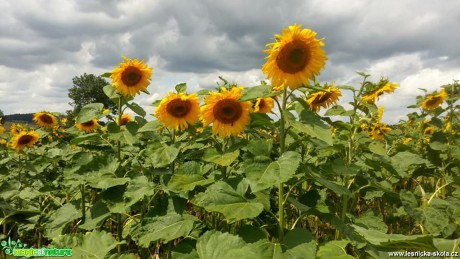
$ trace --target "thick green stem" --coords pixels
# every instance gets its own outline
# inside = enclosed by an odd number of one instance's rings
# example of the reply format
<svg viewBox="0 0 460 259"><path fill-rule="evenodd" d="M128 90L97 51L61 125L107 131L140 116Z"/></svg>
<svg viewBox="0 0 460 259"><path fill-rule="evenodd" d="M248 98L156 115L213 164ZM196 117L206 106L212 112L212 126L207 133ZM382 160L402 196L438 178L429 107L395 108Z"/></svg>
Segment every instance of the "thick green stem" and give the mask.
<svg viewBox="0 0 460 259"><path fill-rule="evenodd" d="M117 240L121 243L123 239L122 234L123 227L122 223L122 216L121 214L117 214ZM123 113L122 108L122 97L120 97L118 101L118 119L117 123L119 132L121 131L122 113ZM119 162L121 162L121 143L119 139L117 142L117 157ZM118 254L121 254L122 250L121 244L118 244L117 247Z"/></svg>
<svg viewBox="0 0 460 259"><path fill-rule="evenodd" d="M284 209L284 184L280 183L278 186L278 224L279 222L278 231L279 231L278 235L278 239L281 244L284 239L285 218ZM288 90L284 89L282 99L282 103L280 111L280 124L279 135L280 153L280 157L285 151L285 143L286 133L284 111L286 110L287 100L287 91Z"/></svg>
<svg viewBox="0 0 460 259"><path fill-rule="evenodd" d="M82 216L81 221L82 225L85 221L86 216L85 205L85 185L83 184L80 185L81 199L81 210Z"/></svg>

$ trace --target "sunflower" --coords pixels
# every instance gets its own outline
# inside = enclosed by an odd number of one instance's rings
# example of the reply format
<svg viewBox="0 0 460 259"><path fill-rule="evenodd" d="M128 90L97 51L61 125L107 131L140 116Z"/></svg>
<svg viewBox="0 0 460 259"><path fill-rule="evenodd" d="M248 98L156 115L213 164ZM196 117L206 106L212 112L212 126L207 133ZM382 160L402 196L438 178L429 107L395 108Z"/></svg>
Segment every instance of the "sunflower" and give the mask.
<svg viewBox="0 0 460 259"><path fill-rule="evenodd" d="M341 95L340 89L332 87L328 87L323 90L313 93L307 101L311 109L317 112L320 110L320 107L328 108L331 104L335 104L338 100Z"/></svg>
<svg viewBox="0 0 460 259"><path fill-rule="evenodd" d="M121 118L121 124L118 121L118 117L117 120L117 124L123 125L125 125L129 122L133 121L133 119L131 115L129 114L123 114Z"/></svg>
<svg viewBox="0 0 460 259"><path fill-rule="evenodd" d="M445 89L442 89L439 94L433 94L428 96L423 100L421 104L421 108L425 110L432 110L436 108L444 102L444 101L447 97L447 91L446 93Z"/></svg>
<svg viewBox="0 0 460 259"><path fill-rule="evenodd" d="M200 105L199 99L197 94L187 95L183 93L169 93L160 103L155 112L155 115L162 124L167 127L176 130L183 130L187 129L189 125L194 125L199 121Z"/></svg>
<svg viewBox="0 0 460 259"><path fill-rule="evenodd" d="M37 112L39 113L35 113L33 119L40 127L51 128L55 127L57 124L57 120L55 116L50 113L46 112Z"/></svg>
<svg viewBox="0 0 460 259"><path fill-rule="evenodd" d="M5 128L1 125L0 126L0 134L1 136L4 132Z"/></svg>
<svg viewBox="0 0 460 259"><path fill-rule="evenodd" d="M8 142L4 139L0 139L0 145L3 146L7 146Z"/></svg>
<svg viewBox="0 0 460 259"><path fill-rule="evenodd" d="M241 133L246 125L250 122L250 114L252 105L251 102L238 102L242 95L243 87L234 87L230 90L224 89L220 93L216 92L211 92L210 95L204 98L205 105L201 107L201 114L204 126L206 126L213 122L213 133L221 136L222 137L227 137L231 135L235 136Z"/></svg>
<svg viewBox="0 0 460 259"><path fill-rule="evenodd" d="M399 84L388 82L387 82L383 84L370 92L364 95L362 99L366 102L369 103L375 103L376 99L377 101L381 95L385 93L392 93L399 85Z"/></svg>
<svg viewBox="0 0 460 259"><path fill-rule="evenodd" d="M254 112L263 113L267 113L271 112L274 107L274 100L271 98L257 98L255 103L253 107L254 111Z"/></svg>
<svg viewBox="0 0 460 259"><path fill-rule="evenodd" d="M285 87L289 86L291 90L299 87L303 85L307 85L309 80L313 79L315 75L319 75L320 71L325 65L327 58L325 52L322 48L324 45L323 39L316 39L316 32L309 29L302 29L300 25L295 24L284 29L282 35L276 34L275 37L276 41L265 45L269 48L264 51L268 54L266 63L262 66L262 70L268 77L272 79L272 84L279 86L284 85Z"/></svg>
<svg viewBox="0 0 460 259"><path fill-rule="evenodd" d="M411 140L412 142L412 138L410 137L407 138L403 140L405 141L401 142L405 145L407 145Z"/></svg>
<svg viewBox="0 0 460 259"><path fill-rule="evenodd" d="M24 130L25 130L25 127L22 125L17 123L13 123L10 129L10 132L14 135L18 134Z"/></svg>
<svg viewBox="0 0 460 259"><path fill-rule="evenodd" d="M18 151L23 149L26 146L31 147L39 140L39 136L36 132L32 131L28 132L24 130L14 135L12 141L11 140L11 145L14 149Z"/></svg>
<svg viewBox="0 0 460 259"><path fill-rule="evenodd" d="M96 132L97 127L98 129L99 124L97 119L93 119L89 121L84 123L77 123L76 126L80 131L84 131L87 133Z"/></svg>
<svg viewBox="0 0 460 259"><path fill-rule="evenodd" d="M111 75L112 80L117 92L125 96L134 96L141 91L145 91L147 87L150 83L150 78L152 74L153 69L144 64L144 60L140 61L138 59L132 60L126 57L123 57L125 62L120 63L120 67L112 70Z"/></svg>
<svg viewBox="0 0 460 259"><path fill-rule="evenodd" d="M391 128L387 127L388 126L384 123L377 122L379 123L372 123L371 130L369 133L369 135L373 140L377 140L383 138L385 134L391 131Z"/></svg>
<svg viewBox="0 0 460 259"><path fill-rule="evenodd" d="M431 135L435 132L435 128L434 126L430 126L426 128L425 127L424 134L427 135Z"/></svg>

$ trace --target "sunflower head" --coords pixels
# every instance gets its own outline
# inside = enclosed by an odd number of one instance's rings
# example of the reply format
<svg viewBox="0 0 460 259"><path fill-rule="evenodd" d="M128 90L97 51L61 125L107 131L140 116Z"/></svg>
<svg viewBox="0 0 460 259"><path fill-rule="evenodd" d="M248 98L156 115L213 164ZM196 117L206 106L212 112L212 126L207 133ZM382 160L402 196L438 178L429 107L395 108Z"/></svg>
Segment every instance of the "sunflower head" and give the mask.
<svg viewBox="0 0 460 259"><path fill-rule="evenodd" d="M427 135L431 135L435 132L435 128L434 126L430 126L424 129L424 134Z"/></svg>
<svg viewBox="0 0 460 259"><path fill-rule="evenodd" d="M46 112L39 112L34 114L33 120L41 127L49 128L53 128L58 124L57 119L53 114Z"/></svg>
<svg viewBox="0 0 460 259"><path fill-rule="evenodd" d="M309 29L302 29L301 25L295 24L284 29L281 35L275 35L276 42L267 44L268 49L264 50L268 55L266 63L262 67L262 71L272 80L272 84L280 86L290 87L290 89L294 89L304 85L308 85L309 80L313 79L315 75L319 75L320 71L325 65L327 58L323 48L324 44L323 39L316 39L316 32Z"/></svg>
<svg viewBox="0 0 460 259"><path fill-rule="evenodd" d="M433 94L428 96L423 100L421 104L421 108L425 110L433 110L435 109L443 103L447 98L447 93L444 88L437 94Z"/></svg>
<svg viewBox="0 0 460 259"><path fill-rule="evenodd" d="M242 97L243 87L234 87L229 90L224 88L221 92L212 92L204 99L205 105L201 107L201 114L204 126L206 126L213 123L213 134L216 134L222 137L235 136L239 135L250 121L250 114L252 106L251 102L241 102L237 101Z"/></svg>
<svg viewBox="0 0 460 259"><path fill-rule="evenodd" d="M372 90L368 91L363 95L362 100L368 103L372 104L376 102L379 98L379 97L385 93L391 93L395 91L395 90L399 85L400 84L392 83L385 79L382 79Z"/></svg>
<svg viewBox="0 0 460 259"><path fill-rule="evenodd" d="M160 103L155 112L155 115L162 124L166 127L176 130L183 130L187 129L189 125L195 125L199 120L200 106L198 95L194 94L188 95L184 93L169 93Z"/></svg>
<svg viewBox="0 0 460 259"><path fill-rule="evenodd" d="M26 129L25 128L23 125L17 123L13 123L11 127L10 128L10 132L14 135L18 134Z"/></svg>
<svg viewBox="0 0 460 259"><path fill-rule="evenodd" d="M141 91L146 91L147 86L150 84L150 80L152 73L153 69L144 64L144 60L139 61L138 59L132 60L126 57L123 57L125 61L120 63L119 67L112 70L111 75L112 80L117 92L125 96L134 96Z"/></svg>
<svg viewBox="0 0 460 259"><path fill-rule="evenodd" d="M126 113L122 115L121 119L121 123L119 122L118 121L118 117L117 120L117 124L121 125L125 125L129 122L133 121L133 119L131 115L130 114L126 114Z"/></svg>
<svg viewBox="0 0 460 259"><path fill-rule="evenodd" d="M11 145L14 149L18 151L23 149L25 147L31 147L39 140L39 136L36 132L32 131L28 132L24 130L14 135L12 141L11 140Z"/></svg>
<svg viewBox="0 0 460 259"><path fill-rule="evenodd" d="M341 91L337 88L331 87L329 86L324 89L311 94L307 101L311 109L317 112L320 110L320 107L328 108L331 104L335 104L338 100L341 95Z"/></svg>
<svg viewBox="0 0 460 259"><path fill-rule="evenodd" d="M96 130L99 126L98 120L96 119L95 119L82 123L77 123L76 126L80 131L85 131L83 132L89 133L96 132Z"/></svg>
<svg viewBox="0 0 460 259"><path fill-rule="evenodd" d="M5 129L1 124L0 127L0 136L4 133Z"/></svg>
<svg viewBox="0 0 460 259"><path fill-rule="evenodd" d="M388 126L384 123L383 123L377 122L379 123L372 123L371 130L372 131L368 132L369 136L374 140L382 139L385 135L387 133L391 131L391 128L387 127Z"/></svg>
<svg viewBox="0 0 460 259"><path fill-rule="evenodd" d="M410 137L409 137L405 139L404 139L402 143L405 145L407 145L411 140L412 142L412 138Z"/></svg>
<svg viewBox="0 0 460 259"><path fill-rule="evenodd" d="M267 113L271 112L274 107L274 100L271 98L257 98L254 104L253 108L254 112L261 113Z"/></svg>

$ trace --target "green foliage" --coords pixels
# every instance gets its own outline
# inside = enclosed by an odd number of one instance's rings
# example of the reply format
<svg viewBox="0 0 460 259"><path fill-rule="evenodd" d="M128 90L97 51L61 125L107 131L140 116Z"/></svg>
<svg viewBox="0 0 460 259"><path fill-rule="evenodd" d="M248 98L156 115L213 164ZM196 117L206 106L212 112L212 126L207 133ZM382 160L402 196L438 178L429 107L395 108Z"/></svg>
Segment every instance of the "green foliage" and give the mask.
<svg viewBox="0 0 460 259"><path fill-rule="evenodd" d="M105 94L103 90L104 86L109 84L103 77L85 73L84 75L77 76L72 79L73 87L69 89L68 97L72 100L69 104L73 106L73 110L67 112L71 117L75 117L85 105L92 103L102 103L103 107L111 110L116 112L116 103L111 102L111 101Z"/></svg>

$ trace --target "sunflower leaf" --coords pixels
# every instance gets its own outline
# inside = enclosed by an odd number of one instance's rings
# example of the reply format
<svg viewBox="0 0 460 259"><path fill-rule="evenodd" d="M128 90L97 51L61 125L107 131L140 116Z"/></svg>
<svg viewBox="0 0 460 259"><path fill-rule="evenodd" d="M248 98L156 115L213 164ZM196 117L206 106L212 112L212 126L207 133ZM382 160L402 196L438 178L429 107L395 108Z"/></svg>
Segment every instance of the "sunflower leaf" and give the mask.
<svg viewBox="0 0 460 259"><path fill-rule="evenodd" d="M134 103L127 103L127 106L134 112L142 117L145 117L146 115L146 111L140 106L136 103L132 102Z"/></svg>
<svg viewBox="0 0 460 259"><path fill-rule="evenodd" d="M260 86L255 86L250 88L246 88L246 89L243 95L239 100L240 101L250 101L254 100L258 98L266 97L270 97L276 95L273 93L270 85L258 85Z"/></svg>
<svg viewBox="0 0 460 259"><path fill-rule="evenodd" d="M103 117L102 110L105 106L101 103L91 103L86 105L80 110L80 111L77 117L77 123L84 123L90 121L94 119L98 119Z"/></svg>
<svg viewBox="0 0 460 259"><path fill-rule="evenodd" d="M179 83L181 84L177 84L175 87L176 92L177 90L177 93L185 93L187 89L187 87L186 83Z"/></svg>

